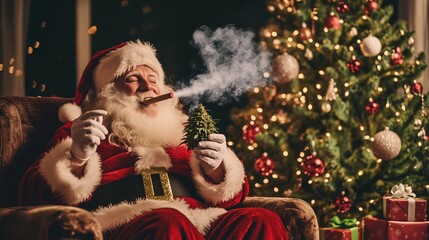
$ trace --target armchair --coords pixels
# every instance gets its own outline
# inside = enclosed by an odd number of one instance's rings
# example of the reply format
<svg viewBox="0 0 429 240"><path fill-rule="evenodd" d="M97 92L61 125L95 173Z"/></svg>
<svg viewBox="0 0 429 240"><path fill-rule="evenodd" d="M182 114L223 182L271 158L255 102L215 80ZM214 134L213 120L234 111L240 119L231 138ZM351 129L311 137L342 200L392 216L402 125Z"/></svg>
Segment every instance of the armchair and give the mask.
<svg viewBox="0 0 429 240"><path fill-rule="evenodd" d="M0 239L28 239L28 235L35 239L57 239L62 238L85 239L103 239L100 225L90 212L79 208L67 206L18 206L18 188L20 179L31 164L43 151L47 143L61 124L58 119L58 108L72 99L52 97L0 97ZM285 225L290 235L290 239L319 239L319 229L316 216L310 205L303 200L292 198L268 197L248 197L240 207L262 207L270 209L279 214Z"/></svg>

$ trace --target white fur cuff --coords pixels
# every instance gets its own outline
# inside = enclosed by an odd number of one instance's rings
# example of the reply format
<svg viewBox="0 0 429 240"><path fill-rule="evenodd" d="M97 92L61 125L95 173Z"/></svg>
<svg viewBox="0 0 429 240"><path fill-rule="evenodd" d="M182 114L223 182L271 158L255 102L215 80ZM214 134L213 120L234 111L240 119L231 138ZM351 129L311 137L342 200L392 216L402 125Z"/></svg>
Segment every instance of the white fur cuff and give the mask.
<svg viewBox="0 0 429 240"><path fill-rule="evenodd" d="M59 108L58 115L60 121L64 123L71 121L72 121L82 115L82 111L81 107L76 105L72 103L66 103Z"/></svg>
<svg viewBox="0 0 429 240"><path fill-rule="evenodd" d="M53 192L59 193L67 204L76 204L82 202L90 196L96 186L99 185L101 178L101 173L100 158L98 154L94 154L87 162L87 164L84 170L84 175L80 178L75 176L71 171L71 157L69 152L72 142L72 138L67 138L53 148L41 159L40 166L40 174L43 176Z"/></svg>
<svg viewBox="0 0 429 240"><path fill-rule="evenodd" d="M203 172L202 172L199 161L195 157L192 153L190 164L194 180L198 192L208 203L214 204L232 199L234 197L242 190L242 186L245 181L245 175L244 168L241 162L235 154L229 148L223 162L225 170L225 180L219 184L215 184L207 182Z"/></svg>

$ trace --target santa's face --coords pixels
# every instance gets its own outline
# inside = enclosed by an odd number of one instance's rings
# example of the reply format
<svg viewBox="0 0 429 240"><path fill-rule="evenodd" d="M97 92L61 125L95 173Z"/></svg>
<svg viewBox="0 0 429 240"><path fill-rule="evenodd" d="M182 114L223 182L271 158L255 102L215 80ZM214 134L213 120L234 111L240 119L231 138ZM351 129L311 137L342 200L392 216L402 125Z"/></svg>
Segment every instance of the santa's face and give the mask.
<svg viewBox="0 0 429 240"><path fill-rule="evenodd" d="M127 72L115 80L115 86L118 91L129 97L134 96L139 96L144 98L142 100L149 98L155 97L161 94L160 84L160 80L157 74L151 67L144 65L140 65L134 69ZM140 104L139 110L153 117L156 113L156 103L151 104L147 105Z"/></svg>
<svg viewBox="0 0 429 240"><path fill-rule="evenodd" d="M178 99L174 98L147 105L140 103L145 99L157 96L172 91L172 89L159 80L157 76L152 76L153 70L145 66L141 66L134 70L130 71L115 81L106 85L97 96L97 104L99 108L105 109L108 113L108 117L111 130L111 136L126 146L159 146L176 145L180 143L183 136L183 124L188 119L178 107Z"/></svg>

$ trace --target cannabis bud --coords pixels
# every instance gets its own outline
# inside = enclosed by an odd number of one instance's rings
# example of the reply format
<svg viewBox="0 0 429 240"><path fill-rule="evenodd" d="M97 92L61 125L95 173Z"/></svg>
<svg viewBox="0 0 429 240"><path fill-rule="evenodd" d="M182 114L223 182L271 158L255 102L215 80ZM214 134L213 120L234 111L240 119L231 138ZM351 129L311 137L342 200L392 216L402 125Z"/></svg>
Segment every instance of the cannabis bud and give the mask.
<svg viewBox="0 0 429 240"><path fill-rule="evenodd" d="M200 104L194 109L193 109L189 116L188 120L185 124L184 135L185 133L182 144L186 143L188 145L188 149L193 149L197 146L200 141L208 140L208 136L214 133L218 133L218 129L215 125L216 123L209 114L208 112L202 104Z"/></svg>

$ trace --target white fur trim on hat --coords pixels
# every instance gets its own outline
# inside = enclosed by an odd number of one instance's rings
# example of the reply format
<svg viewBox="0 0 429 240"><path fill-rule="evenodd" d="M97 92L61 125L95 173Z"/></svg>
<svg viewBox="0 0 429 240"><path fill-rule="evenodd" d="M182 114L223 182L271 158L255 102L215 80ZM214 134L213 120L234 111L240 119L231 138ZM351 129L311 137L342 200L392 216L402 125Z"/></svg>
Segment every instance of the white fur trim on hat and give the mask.
<svg viewBox="0 0 429 240"><path fill-rule="evenodd" d="M76 105L77 104L70 103L66 103L59 108L58 115L60 121L64 123L67 122L72 121L77 118L82 114L82 110L81 107Z"/></svg>
<svg viewBox="0 0 429 240"><path fill-rule="evenodd" d="M245 181L245 174L243 165L234 152L229 148L223 161L225 172L225 180L218 184L208 183L204 174L201 169L200 161L196 159L194 153L191 156L190 164L192 171L193 179L199 194L203 199L212 204L215 204L229 200L236 196L242 189L242 187Z"/></svg>
<svg viewBox="0 0 429 240"><path fill-rule="evenodd" d="M146 65L152 68L158 75L159 81L164 82L164 72L161 65L156 56L156 49L151 44L137 40L134 42L129 42L124 46L109 53L104 57L100 61L93 73L93 82L97 91L101 90L103 86L112 81L126 72L140 65Z"/></svg>

